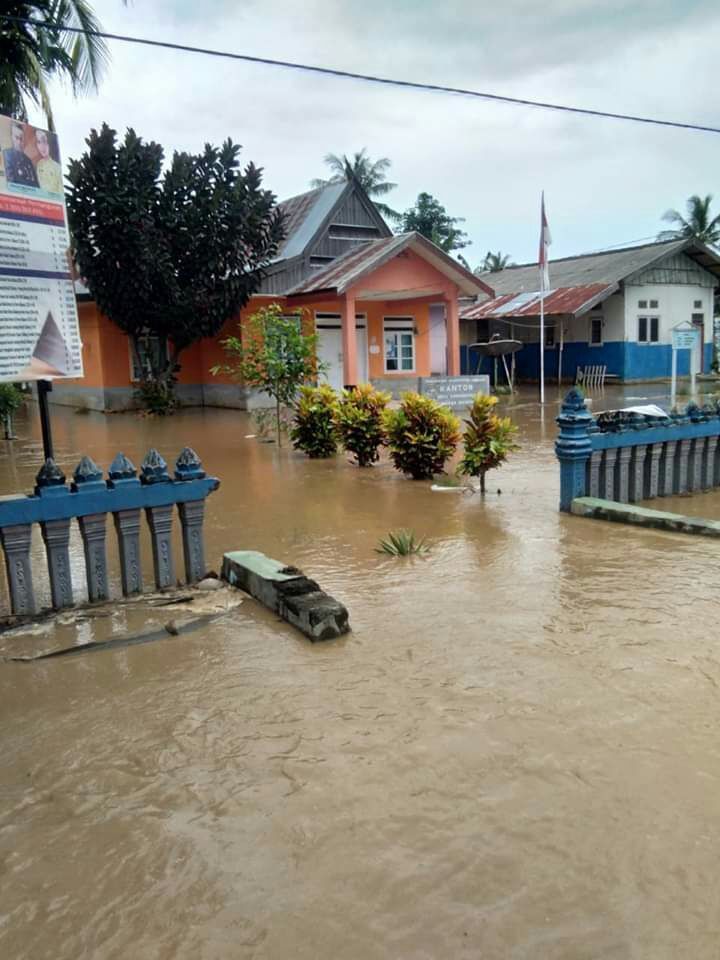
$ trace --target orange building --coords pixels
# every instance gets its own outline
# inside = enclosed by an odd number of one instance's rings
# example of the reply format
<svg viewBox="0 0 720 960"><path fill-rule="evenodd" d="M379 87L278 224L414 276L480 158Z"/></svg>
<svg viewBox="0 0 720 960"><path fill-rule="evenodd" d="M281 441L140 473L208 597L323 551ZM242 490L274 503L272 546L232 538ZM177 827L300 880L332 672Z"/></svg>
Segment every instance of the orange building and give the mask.
<svg viewBox="0 0 720 960"><path fill-rule="evenodd" d="M261 290L216 337L202 340L182 353L177 395L181 404L248 408L266 404L268 399L244 388L228 376L213 376L209 369L225 359L220 343L262 304L277 302L287 311L302 308L318 335L318 355L328 368L324 376L334 388L370 381L397 394L401 390L418 388L418 377L460 373L458 298L492 294L490 288L431 242L417 233L393 235L357 181L351 180L327 185L281 203L288 233L276 260L271 264ZM57 381L51 395L53 402L103 410L128 409L135 404L133 395L138 373L128 337L98 311L90 296L81 290L78 299L85 377L75 380ZM141 351L166 350L167 345L150 336L141 343Z"/></svg>

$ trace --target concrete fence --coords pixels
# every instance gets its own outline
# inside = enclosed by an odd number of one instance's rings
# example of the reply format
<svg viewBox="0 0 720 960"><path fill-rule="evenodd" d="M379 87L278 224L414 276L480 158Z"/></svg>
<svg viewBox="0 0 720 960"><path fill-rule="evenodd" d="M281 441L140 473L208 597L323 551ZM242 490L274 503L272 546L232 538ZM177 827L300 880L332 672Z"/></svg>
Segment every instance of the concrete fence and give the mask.
<svg viewBox="0 0 720 960"><path fill-rule="evenodd" d="M557 421L560 429L555 448L560 464L560 510L570 512L572 500L578 497L593 497L625 503L709 489L720 485L720 411L714 407L699 407L691 403L683 414L672 413L662 417L609 422L605 430L587 409L581 392L574 388L567 394Z"/></svg>
<svg viewBox="0 0 720 960"><path fill-rule="evenodd" d="M177 584L172 547L173 508L177 504L181 524L186 580L193 583L205 574L203 527L205 498L219 486L218 479L206 476L198 456L188 447L177 458L174 480L169 475L166 463L157 450L151 449L141 465L140 476L132 463L122 454L116 455L105 480L99 467L85 455L74 472L71 487L66 486L64 474L52 459L47 460L37 475L34 495L0 497L0 544L3 549L13 615L30 615L37 612L31 563L32 524L39 524L46 552L53 609L69 607L74 603L69 550L71 520L77 519L83 544L88 595L90 602L109 599L106 541L107 515L112 514L117 537L123 595L130 596L143 590L140 550L141 514L144 510L150 531L156 587L160 589Z"/></svg>

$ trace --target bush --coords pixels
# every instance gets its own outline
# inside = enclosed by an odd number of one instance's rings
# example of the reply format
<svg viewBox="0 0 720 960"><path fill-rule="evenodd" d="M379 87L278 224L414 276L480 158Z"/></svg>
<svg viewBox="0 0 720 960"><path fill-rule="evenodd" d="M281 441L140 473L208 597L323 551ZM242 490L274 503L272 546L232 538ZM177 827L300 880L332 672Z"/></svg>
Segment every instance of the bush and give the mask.
<svg viewBox="0 0 720 960"><path fill-rule="evenodd" d="M23 403L23 395L17 387L11 383L0 383L0 420L6 421Z"/></svg>
<svg viewBox="0 0 720 960"><path fill-rule="evenodd" d="M337 450L337 436L335 428L335 417L337 406L337 394L328 384L316 387L304 386L299 389L299 398L296 404L293 425L290 435L294 447L302 451L312 458L325 458L333 456Z"/></svg>
<svg viewBox="0 0 720 960"><path fill-rule="evenodd" d="M518 448L514 440L518 430L509 418L498 417L493 411L497 401L497 397L478 395L474 399L469 419L465 420L464 448L465 452L458 469L461 474L480 478L480 492L485 493L485 475L488 470L499 467L507 458L510 452Z"/></svg>
<svg viewBox="0 0 720 960"><path fill-rule="evenodd" d="M336 425L339 438L345 450L353 454L359 467L370 466L379 459L379 450L385 441L385 432L383 415L391 395L377 390L370 384L365 384L343 391L336 412Z"/></svg>
<svg viewBox="0 0 720 960"><path fill-rule="evenodd" d="M149 379L142 380L134 392L135 397L141 405L145 412L152 415L165 416L173 413L177 405L177 400L175 392L175 384L177 380L173 373L165 381Z"/></svg>
<svg viewBox="0 0 720 960"><path fill-rule="evenodd" d="M460 439L460 421L455 415L431 398L415 393L403 393L400 409L385 411L384 421L391 458L396 468L414 479L431 479L435 474L443 472L446 461L451 457Z"/></svg>

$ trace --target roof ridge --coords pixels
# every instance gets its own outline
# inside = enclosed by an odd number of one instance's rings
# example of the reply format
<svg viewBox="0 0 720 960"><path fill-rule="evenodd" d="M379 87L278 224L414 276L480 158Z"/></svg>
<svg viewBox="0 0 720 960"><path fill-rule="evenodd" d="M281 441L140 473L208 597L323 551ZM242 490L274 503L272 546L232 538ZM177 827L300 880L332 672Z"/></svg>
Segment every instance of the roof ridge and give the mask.
<svg viewBox="0 0 720 960"><path fill-rule="evenodd" d="M667 246L671 244L683 243L693 238L677 238L643 244L631 245L620 248L601 250L552 259L548 261L549 265L566 262L572 260L578 260L606 255L611 256L617 254L627 253L628 251L645 249L651 247ZM504 273L512 270L538 266L537 261L531 261L526 263L509 265L501 271L487 271L479 276L490 275L494 273Z"/></svg>

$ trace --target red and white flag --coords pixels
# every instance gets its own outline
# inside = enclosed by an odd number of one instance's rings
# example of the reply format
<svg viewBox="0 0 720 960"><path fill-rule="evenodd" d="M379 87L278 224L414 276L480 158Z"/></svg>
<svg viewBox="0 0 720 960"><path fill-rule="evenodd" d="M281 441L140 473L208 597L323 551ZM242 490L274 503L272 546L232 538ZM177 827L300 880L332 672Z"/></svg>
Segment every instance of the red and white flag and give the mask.
<svg viewBox="0 0 720 960"><path fill-rule="evenodd" d="M549 272L548 249L552 241L551 234L549 229L545 210L544 199L544 192L543 190L541 202L541 226L538 263L540 275L540 283L542 292L549 290Z"/></svg>

